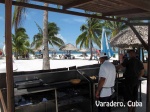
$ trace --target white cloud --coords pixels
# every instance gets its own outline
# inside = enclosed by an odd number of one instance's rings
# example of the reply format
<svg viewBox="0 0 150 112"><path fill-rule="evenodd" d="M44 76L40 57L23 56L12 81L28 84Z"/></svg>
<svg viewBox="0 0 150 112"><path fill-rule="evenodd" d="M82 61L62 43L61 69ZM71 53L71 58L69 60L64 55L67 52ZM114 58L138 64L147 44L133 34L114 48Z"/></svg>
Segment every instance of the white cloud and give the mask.
<svg viewBox="0 0 150 112"><path fill-rule="evenodd" d="M67 43L67 40L60 34L55 35L60 38L65 42L63 43Z"/></svg>

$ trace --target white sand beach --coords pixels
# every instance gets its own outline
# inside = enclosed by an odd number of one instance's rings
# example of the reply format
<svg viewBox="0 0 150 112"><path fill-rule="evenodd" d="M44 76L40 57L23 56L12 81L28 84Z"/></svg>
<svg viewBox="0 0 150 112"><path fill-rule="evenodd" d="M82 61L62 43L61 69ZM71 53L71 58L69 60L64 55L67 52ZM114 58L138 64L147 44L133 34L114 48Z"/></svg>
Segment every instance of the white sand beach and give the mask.
<svg viewBox="0 0 150 112"><path fill-rule="evenodd" d="M61 59L58 57L57 57L54 59L50 59L50 67L51 69L62 68L67 67L67 68L71 66L82 66L87 65L96 64L99 62L96 60L89 60L90 57L89 56L84 59L84 57L80 57L76 55L75 58L76 59ZM18 71L27 71L42 70L43 60L44 59L32 59L28 60L14 60L13 65L13 70L17 72ZM6 60L3 58L4 59L0 59L0 73L6 72Z"/></svg>

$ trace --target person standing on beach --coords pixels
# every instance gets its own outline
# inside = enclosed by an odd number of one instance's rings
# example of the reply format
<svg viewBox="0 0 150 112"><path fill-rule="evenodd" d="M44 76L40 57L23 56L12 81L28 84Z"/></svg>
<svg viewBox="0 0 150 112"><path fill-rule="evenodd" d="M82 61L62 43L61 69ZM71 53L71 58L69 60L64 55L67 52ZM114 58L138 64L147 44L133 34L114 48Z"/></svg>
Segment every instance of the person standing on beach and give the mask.
<svg viewBox="0 0 150 112"><path fill-rule="evenodd" d="M144 68L143 64L140 60L136 58L136 54L134 50L130 50L128 51L129 59L125 59L124 62L116 67L118 69L125 67L126 68L125 71L124 75L125 79L124 83L125 85L126 95L126 99L124 99L128 102L129 101L132 101L129 103L136 102L138 98L138 94L139 78L141 78L144 74ZM128 104L128 112L135 112L135 107L130 106L132 107L130 107Z"/></svg>
<svg viewBox="0 0 150 112"><path fill-rule="evenodd" d="M116 73L116 69L114 65L108 61L108 55L107 57L106 53L101 53L100 56L100 62L101 64L99 72L99 78L98 87L96 91L96 98L101 102L108 102L108 104L111 100L111 97L114 91L113 88L115 83ZM98 106L98 112L109 112L111 111L110 107L106 107L108 106L106 105L103 107Z"/></svg>

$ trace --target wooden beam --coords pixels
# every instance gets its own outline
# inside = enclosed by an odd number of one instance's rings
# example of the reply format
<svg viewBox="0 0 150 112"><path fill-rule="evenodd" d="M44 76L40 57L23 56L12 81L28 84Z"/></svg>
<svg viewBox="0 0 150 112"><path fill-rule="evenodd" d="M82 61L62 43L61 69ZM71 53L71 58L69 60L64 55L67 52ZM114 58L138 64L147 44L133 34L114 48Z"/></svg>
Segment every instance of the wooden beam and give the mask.
<svg viewBox="0 0 150 112"><path fill-rule="evenodd" d="M150 23L130 23L131 25L136 26L148 26Z"/></svg>
<svg viewBox="0 0 150 112"><path fill-rule="evenodd" d="M4 97L2 93L2 90L0 90L0 98L2 105L2 109L3 107L4 112L7 112L6 103L5 105Z"/></svg>
<svg viewBox="0 0 150 112"><path fill-rule="evenodd" d="M148 17L138 17L132 18L128 18L129 22L131 20L150 20L150 16Z"/></svg>
<svg viewBox="0 0 150 112"><path fill-rule="evenodd" d="M45 1L41 0L32 0L36 2L47 3L57 5L61 5L63 4L58 4L58 3L54 1L44 0Z"/></svg>
<svg viewBox="0 0 150 112"><path fill-rule="evenodd" d="M69 8L83 5L89 2L94 1L92 0L76 0L68 4L63 6L63 8L64 10Z"/></svg>
<svg viewBox="0 0 150 112"><path fill-rule="evenodd" d="M150 11L150 1L148 0L118 0L124 2L126 4L134 6L138 8L140 8L144 10Z"/></svg>
<svg viewBox="0 0 150 112"><path fill-rule="evenodd" d="M136 9L131 9L119 11L111 12L104 13L101 15L106 16L114 16L121 15L134 14L140 13L149 12L138 8L134 8Z"/></svg>
<svg viewBox="0 0 150 112"><path fill-rule="evenodd" d="M14 107L14 88L13 73L12 57L12 38L11 27L12 21L11 23L12 15L12 0L5 0L5 37L6 53L6 76L7 92L7 112L15 112Z"/></svg>
<svg viewBox="0 0 150 112"><path fill-rule="evenodd" d="M146 103L146 112L150 112L150 24L148 27L148 66L147 71L148 69L147 74L147 97L146 100L147 98Z"/></svg>
<svg viewBox="0 0 150 112"><path fill-rule="evenodd" d="M126 23L132 30L135 34L139 40L142 44L144 48L148 51L148 46L145 42L141 37L139 33L137 31L132 24L128 23Z"/></svg>
<svg viewBox="0 0 150 112"><path fill-rule="evenodd" d="M12 2L13 5L25 7L30 8L36 9L45 10L56 12L60 13L69 14L73 15L80 16L88 17L101 19L105 20L114 21L127 23L126 22L125 20L110 18L102 16L95 15L89 14L78 12L71 11L59 9L48 7L43 7L45 6L36 5L27 3L12 1ZM5 3L3 1L5 0L1 0L0 3Z"/></svg>

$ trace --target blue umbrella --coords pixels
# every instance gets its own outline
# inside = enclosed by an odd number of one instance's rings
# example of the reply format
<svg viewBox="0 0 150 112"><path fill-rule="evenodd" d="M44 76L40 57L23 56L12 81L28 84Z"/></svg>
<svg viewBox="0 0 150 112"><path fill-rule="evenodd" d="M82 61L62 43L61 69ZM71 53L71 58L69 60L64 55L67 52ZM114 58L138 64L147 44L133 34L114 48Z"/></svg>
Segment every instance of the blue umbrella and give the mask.
<svg viewBox="0 0 150 112"><path fill-rule="evenodd" d="M114 54L110 46L110 42L109 44L108 39L106 35L105 29L103 29L102 32L101 45L101 52L106 53L108 57L114 56L112 55Z"/></svg>

